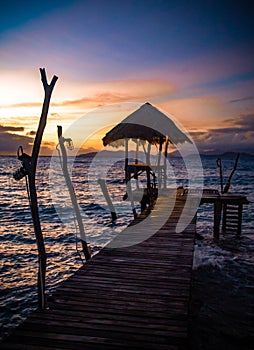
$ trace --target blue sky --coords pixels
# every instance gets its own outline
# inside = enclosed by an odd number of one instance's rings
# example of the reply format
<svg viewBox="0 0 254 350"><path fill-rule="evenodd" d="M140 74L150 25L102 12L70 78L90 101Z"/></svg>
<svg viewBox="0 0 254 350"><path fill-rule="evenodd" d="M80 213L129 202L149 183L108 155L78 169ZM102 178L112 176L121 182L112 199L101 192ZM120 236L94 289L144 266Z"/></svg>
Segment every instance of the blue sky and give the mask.
<svg viewBox="0 0 254 350"><path fill-rule="evenodd" d="M233 135L235 151L241 150L254 152L254 146L252 130L254 111L254 29L253 22L254 6L251 1L121 1L56 1L39 2L29 1L10 1L1 5L0 24L0 83L1 87L0 114L0 125L5 128L1 133L3 139L11 146L15 135L27 143L27 134L36 128L36 118L37 110L27 109L29 104L40 102L38 74L38 67L46 67L48 74L57 74L59 78L54 94L56 104L64 106L70 100L73 107L78 100L79 113L92 106L109 102L130 101L134 99L150 102L172 114L193 134L201 151L205 152L207 145L205 134L210 136L210 143L215 153L220 149L222 142L232 149ZM47 141L53 143L54 114L60 114L66 122L72 123L71 115L78 115L77 110L55 109L53 115L49 115L49 125L45 135ZM26 105L27 110L9 109L17 103ZM12 127L21 127L20 116L22 118L25 130L15 132ZM250 126L247 133L245 126L247 122ZM25 78L26 91L22 89ZM242 137L236 137L240 130Z"/></svg>

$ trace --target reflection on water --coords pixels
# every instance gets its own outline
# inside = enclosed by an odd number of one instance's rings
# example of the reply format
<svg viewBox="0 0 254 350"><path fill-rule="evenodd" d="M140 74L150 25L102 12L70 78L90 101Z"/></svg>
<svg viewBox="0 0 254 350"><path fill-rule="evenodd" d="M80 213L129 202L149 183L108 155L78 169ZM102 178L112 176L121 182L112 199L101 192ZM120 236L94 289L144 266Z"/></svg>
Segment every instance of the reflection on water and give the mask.
<svg viewBox="0 0 254 350"><path fill-rule="evenodd" d="M193 277L193 294L191 331L195 349L213 349L219 346L214 339L222 342L228 339L230 332L235 335L235 345L238 339L246 339L250 333L249 326L253 320L253 290L254 242L252 232L254 213L254 207L252 203L244 207L243 220L243 236L239 240L233 235L223 235L218 243L213 242L213 207L207 204L199 207L197 230L205 239L196 242ZM26 189L24 181L16 182L12 179L12 173L20 165L15 157L0 157L0 214L1 220L0 235L1 273L0 295L2 336L26 317L29 312L37 306L37 252ZM37 177L39 208L47 255L47 294L77 269L82 263L76 249L81 250L76 234L76 230L67 190L62 185L61 171L57 162L53 170L56 183L51 190L48 179L50 158L44 157L39 160ZM116 225L112 225L110 213L100 192L96 188L92 180L96 181L96 174L90 173L88 179L89 159L80 157L74 164L72 179L79 203L82 209L87 240L91 246L93 254L97 252L115 235L126 227L132 218L130 203L122 200L125 189L123 178L123 164L119 163L113 164L107 171L107 185L118 215ZM253 159L240 159L238 169L233 178L231 191L246 194L249 200L254 202L253 179ZM219 189L219 180L215 157L203 157L205 187ZM168 181L172 184L187 186L188 182L182 161L174 157L171 161L171 176ZM234 163L234 159L223 160L225 173L229 174ZM53 203L51 196L56 196ZM60 187L56 185L59 180Z"/></svg>

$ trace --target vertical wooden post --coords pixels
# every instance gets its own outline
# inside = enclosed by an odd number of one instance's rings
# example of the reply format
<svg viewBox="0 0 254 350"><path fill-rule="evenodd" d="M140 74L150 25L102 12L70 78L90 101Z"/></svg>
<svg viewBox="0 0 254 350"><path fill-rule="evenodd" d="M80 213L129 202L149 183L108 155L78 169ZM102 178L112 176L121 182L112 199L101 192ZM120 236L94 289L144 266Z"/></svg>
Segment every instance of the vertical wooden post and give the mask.
<svg viewBox="0 0 254 350"><path fill-rule="evenodd" d="M161 186L162 179L161 176L161 172L160 165L161 159L162 147L163 141L162 137L160 137L159 146L158 162L158 187L160 190Z"/></svg>
<svg viewBox="0 0 254 350"><path fill-rule="evenodd" d="M220 180L221 194L223 193L223 176L222 163L220 158L218 158L217 161L217 165L219 168L220 176Z"/></svg>
<svg viewBox="0 0 254 350"><path fill-rule="evenodd" d="M150 155L151 145L152 144L148 143L148 146L146 151L145 144L146 141L142 140L142 144L143 150L145 154L146 162L147 165L150 165Z"/></svg>
<svg viewBox="0 0 254 350"><path fill-rule="evenodd" d="M81 215L75 194L71 179L68 171L67 160L67 155L64 143L65 141L64 137L62 135L62 126L57 126L58 132L59 145L60 145L62 157L62 168L66 183L70 196L77 220L78 225L81 239L82 247L85 257L86 260L88 261L91 257L90 251L87 245L84 227Z"/></svg>
<svg viewBox="0 0 254 350"><path fill-rule="evenodd" d="M149 166L147 166L146 174L147 176L147 189L149 190L151 188L151 184L150 171L151 170Z"/></svg>
<svg viewBox="0 0 254 350"><path fill-rule="evenodd" d="M38 302L40 310L45 308L45 287L46 265L46 254L42 232L40 222L38 207L36 187L35 183L37 162L43 133L46 125L47 118L50 101L52 92L58 77L54 76L48 85L45 68L40 68L41 78L44 90L44 100L40 119L39 124L34 142L30 165L30 168L28 172L28 180L30 196L31 210L34 229L36 238L38 253L38 260L39 264L38 275Z"/></svg>
<svg viewBox="0 0 254 350"><path fill-rule="evenodd" d="M243 204L239 204L238 207L238 215L237 230L237 235L239 235L240 237L241 233L242 219Z"/></svg>
<svg viewBox="0 0 254 350"><path fill-rule="evenodd" d="M220 200L217 200L214 204L214 237L215 239L219 239L220 229L221 214L222 208L222 204Z"/></svg>
<svg viewBox="0 0 254 350"><path fill-rule="evenodd" d="M127 137L125 140L125 178L126 184L127 184L129 176L128 167L128 141L129 141Z"/></svg>
<svg viewBox="0 0 254 350"><path fill-rule="evenodd" d="M136 151L135 160L135 164L138 164L139 160L139 141L137 138L136 142L137 140L136 147ZM138 171L135 171L134 177L136 180L136 188L139 189L138 175Z"/></svg>
<svg viewBox="0 0 254 350"><path fill-rule="evenodd" d="M227 221L227 205L226 202L223 206L223 212L222 227L222 231L224 232L226 231Z"/></svg>
<svg viewBox="0 0 254 350"><path fill-rule="evenodd" d="M137 215L134 203L132 190L131 185L131 180L129 179L126 185L127 189L127 193L131 203L131 206L134 218L138 217L137 216Z"/></svg>
<svg viewBox="0 0 254 350"><path fill-rule="evenodd" d="M108 206L111 213L112 219L112 221L115 221L117 218L116 212L114 206L110 197L108 191L105 180L103 179L98 179L98 183L100 186L107 203Z"/></svg>
<svg viewBox="0 0 254 350"><path fill-rule="evenodd" d="M169 143L168 136L165 144L164 162L164 189L166 189L167 185L167 163L168 147Z"/></svg>
<svg viewBox="0 0 254 350"><path fill-rule="evenodd" d="M151 164L150 158L151 150L151 143L148 142L147 158L147 163L149 167Z"/></svg>
<svg viewBox="0 0 254 350"><path fill-rule="evenodd" d="M135 219L137 216L137 215L134 204L133 196L131 186L131 178L128 167L128 143L129 139L127 137L125 140L125 177L126 185L127 195L129 198L131 203L132 211Z"/></svg>
<svg viewBox="0 0 254 350"><path fill-rule="evenodd" d="M223 193L227 193L228 192L231 185L231 180L236 170L240 154L241 153L238 153L236 158L234 166L229 177L223 190Z"/></svg>
<svg viewBox="0 0 254 350"><path fill-rule="evenodd" d="M139 141L137 138L136 148L135 163L136 164L138 164L139 160Z"/></svg>

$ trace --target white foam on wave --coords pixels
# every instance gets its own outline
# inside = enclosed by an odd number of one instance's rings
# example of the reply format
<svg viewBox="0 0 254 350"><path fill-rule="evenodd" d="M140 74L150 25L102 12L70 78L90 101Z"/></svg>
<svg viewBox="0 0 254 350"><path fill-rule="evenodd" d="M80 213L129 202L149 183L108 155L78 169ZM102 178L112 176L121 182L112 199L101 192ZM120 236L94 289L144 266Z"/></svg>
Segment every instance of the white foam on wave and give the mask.
<svg viewBox="0 0 254 350"><path fill-rule="evenodd" d="M230 252L226 251L221 248L217 246L213 246L207 242L199 242L199 243L195 245L194 254L193 264L193 268L194 270L202 266L207 266L216 267L222 270L225 265L225 261L229 259L233 259L234 255Z"/></svg>

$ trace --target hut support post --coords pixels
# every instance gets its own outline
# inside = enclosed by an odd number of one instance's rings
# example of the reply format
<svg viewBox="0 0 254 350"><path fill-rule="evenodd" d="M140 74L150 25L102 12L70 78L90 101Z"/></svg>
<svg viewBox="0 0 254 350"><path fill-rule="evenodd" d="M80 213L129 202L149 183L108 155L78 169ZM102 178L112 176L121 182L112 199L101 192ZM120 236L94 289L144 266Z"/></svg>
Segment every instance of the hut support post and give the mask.
<svg viewBox="0 0 254 350"><path fill-rule="evenodd" d="M127 194L129 199L130 199L132 211L135 219L137 216L137 215L134 204L133 196L131 186L131 178L128 167L128 143L129 139L127 137L125 140L125 177Z"/></svg>
<svg viewBox="0 0 254 350"><path fill-rule="evenodd" d="M39 309L45 309L46 305L45 296L45 287L46 265L46 260L47 260L43 236L41 228L38 207L37 195L35 182L37 162L42 138L44 130L46 125L49 106L52 93L56 82L58 77L54 76L48 85L45 68L40 68L41 79L43 86L45 95L40 119L35 139L30 163L30 167L28 173L28 180L30 199L30 204L33 223L35 233L38 252L38 260L39 264L38 275L38 281L37 285L38 291L38 299Z"/></svg>
<svg viewBox="0 0 254 350"><path fill-rule="evenodd" d="M129 176L128 167L128 141L129 141L127 137L125 140L125 178L126 184L127 184Z"/></svg>
<svg viewBox="0 0 254 350"><path fill-rule="evenodd" d="M139 141L137 138L136 143L137 141L136 146L136 151L135 160L135 164L138 164L139 160ZM138 174L137 170L135 174L136 184L136 188L139 189Z"/></svg>
<svg viewBox="0 0 254 350"><path fill-rule="evenodd" d="M147 164L149 167L151 163L150 159L151 149L151 143L148 143L147 159Z"/></svg>
<svg viewBox="0 0 254 350"><path fill-rule="evenodd" d="M162 178L161 170L160 166L161 158L162 148L163 140L160 136L159 148L158 161L158 186L159 190L161 188Z"/></svg>
<svg viewBox="0 0 254 350"><path fill-rule="evenodd" d="M166 189L167 185L167 160L168 148L169 142L168 137L165 144L164 162L164 189Z"/></svg>
<svg viewBox="0 0 254 350"><path fill-rule="evenodd" d="M137 138L136 143L137 141L136 146L136 153L135 160L135 164L138 164L139 160L139 141Z"/></svg>
<svg viewBox="0 0 254 350"><path fill-rule="evenodd" d="M75 194L71 179L68 171L67 162L67 155L64 143L66 141L62 135L62 126L57 126L58 132L58 138L62 156L62 168L66 183L70 196L73 207L76 217L79 229L81 240L83 252L86 260L88 261L91 257L90 251L87 244L85 234L85 232L81 215Z"/></svg>
<svg viewBox="0 0 254 350"><path fill-rule="evenodd" d="M146 151L145 144L146 141L142 141L143 150L145 154L146 162L146 163L149 167L150 163L150 159L151 145L152 144L148 143L147 149Z"/></svg>

